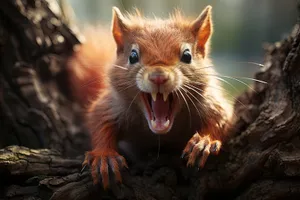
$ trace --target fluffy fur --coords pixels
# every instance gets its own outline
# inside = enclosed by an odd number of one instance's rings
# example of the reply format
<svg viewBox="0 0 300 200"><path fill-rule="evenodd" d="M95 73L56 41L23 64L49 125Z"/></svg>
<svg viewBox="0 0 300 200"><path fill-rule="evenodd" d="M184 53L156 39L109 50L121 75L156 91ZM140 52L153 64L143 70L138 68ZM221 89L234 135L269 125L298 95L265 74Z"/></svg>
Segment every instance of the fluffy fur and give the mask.
<svg viewBox="0 0 300 200"><path fill-rule="evenodd" d="M231 107L218 89L218 82L208 57L209 51L209 41L212 34L211 7L209 6L194 20L188 20L178 10L167 19L146 19L140 13L123 15L116 7L113 11L112 34L103 33L103 29L88 31L86 37L87 41L81 45L69 61L70 77L75 96L82 105L88 105L87 125L92 135L93 150L87 152L84 164L88 164L91 168L94 181L97 182L101 176L104 188L109 186L109 168L115 173L117 181L121 181L120 169L127 166L125 159L119 153L123 153L127 159L131 159L129 155L147 152L157 145L157 140L154 128L151 129L151 118L143 102L142 94L156 93L173 95L174 101L174 108L170 117L171 127L161 135L161 143L162 147L171 149L175 153L181 154L182 150L188 161L188 165L194 165L198 157L200 159L198 166L203 167L209 154L217 154L221 147L221 143L225 140L231 116ZM155 73L158 73L169 78L163 85L157 85L148 78ZM140 61L132 65L127 61L133 48L140 56ZM181 62L181 56L187 48L192 54L192 63Z"/></svg>

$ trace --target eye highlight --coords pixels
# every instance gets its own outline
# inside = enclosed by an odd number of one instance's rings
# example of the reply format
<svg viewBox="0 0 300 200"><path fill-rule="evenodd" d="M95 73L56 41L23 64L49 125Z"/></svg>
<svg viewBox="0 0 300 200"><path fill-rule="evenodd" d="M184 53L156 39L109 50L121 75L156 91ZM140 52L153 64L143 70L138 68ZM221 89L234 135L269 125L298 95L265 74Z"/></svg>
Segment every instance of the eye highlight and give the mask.
<svg viewBox="0 0 300 200"><path fill-rule="evenodd" d="M129 62L130 64L134 64L138 62L139 62L139 55L137 51L138 50L132 49L129 57Z"/></svg>
<svg viewBox="0 0 300 200"><path fill-rule="evenodd" d="M192 57L192 56L189 49L185 49L182 54L181 58L181 62L183 62L189 64L191 63Z"/></svg>

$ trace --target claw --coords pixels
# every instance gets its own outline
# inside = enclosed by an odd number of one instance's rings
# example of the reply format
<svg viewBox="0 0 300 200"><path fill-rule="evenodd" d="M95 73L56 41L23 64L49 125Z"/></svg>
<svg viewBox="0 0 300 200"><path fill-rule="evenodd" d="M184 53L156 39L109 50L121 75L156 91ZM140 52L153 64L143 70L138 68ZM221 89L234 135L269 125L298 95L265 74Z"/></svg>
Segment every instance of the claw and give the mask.
<svg viewBox="0 0 300 200"><path fill-rule="evenodd" d="M183 151L182 156L182 158L186 157L189 153L190 154L196 144L198 143L200 139L200 135L198 134L194 134L194 136L190 139L185 148Z"/></svg>
<svg viewBox="0 0 300 200"><path fill-rule="evenodd" d="M109 185L109 176L108 167L109 167L107 162L107 158L103 158L105 159L102 159L102 161L100 169L100 173L102 180L102 184L104 189L107 189Z"/></svg>
<svg viewBox="0 0 300 200"><path fill-rule="evenodd" d="M198 166L198 167L203 168L206 162L208 157L210 154L210 149L211 145L209 142L204 149L202 154L202 158L201 156Z"/></svg>
<svg viewBox="0 0 300 200"><path fill-rule="evenodd" d="M187 157L188 157L187 166L194 166L197 159L199 159L199 161L197 165L198 169L199 170L204 167L205 164L210 154L212 154L216 155L219 153L221 146L221 142L218 140L213 140L208 136L201 137L197 132L190 140L187 144L181 156L182 158Z"/></svg>
<svg viewBox="0 0 300 200"><path fill-rule="evenodd" d="M87 153L84 161L83 166L82 172L86 166L89 165L91 169L91 172L94 184L98 184L96 183L101 182L104 189L108 188L110 184L110 177L112 174L115 178L115 180L118 184L122 182L122 178L120 170L122 168L128 168L126 161L124 157L119 155L116 151L109 149L107 149L103 150L95 150Z"/></svg>
<svg viewBox="0 0 300 200"><path fill-rule="evenodd" d="M216 155L220 152L221 146L222 145L220 141L216 140L212 142L210 150L211 152L212 153Z"/></svg>
<svg viewBox="0 0 300 200"><path fill-rule="evenodd" d="M117 182L122 182L122 179L121 174L119 169L119 165L116 159L109 159L109 166L110 166L112 170L115 175L116 182L119 183Z"/></svg>
<svg viewBox="0 0 300 200"><path fill-rule="evenodd" d="M184 151L181 155L182 160L186 155L186 153Z"/></svg>
<svg viewBox="0 0 300 200"><path fill-rule="evenodd" d="M87 165L88 164L83 164L83 166L80 172L81 175L85 169Z"/></svg>
<svg viewBox="0 0 300 200"><path fill-rule="evenodd" d="M118 156L117 159L119 165L123 168L129 169L128 168L128 166L126 161L124 157L122 156Z"/></svg>

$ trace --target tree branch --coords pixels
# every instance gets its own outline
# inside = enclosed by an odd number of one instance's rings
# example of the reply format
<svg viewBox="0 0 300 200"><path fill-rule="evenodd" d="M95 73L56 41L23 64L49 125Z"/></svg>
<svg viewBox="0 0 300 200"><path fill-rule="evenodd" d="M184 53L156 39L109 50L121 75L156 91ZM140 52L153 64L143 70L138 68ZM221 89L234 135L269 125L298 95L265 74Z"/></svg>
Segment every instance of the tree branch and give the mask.
<svg viewBox="0 0 300 200"><path fill-rule="evenodd" d="M0 198L11 199L99 199L177 199L210 199L219 198L254 199L295 198L300 196L299 184L300 166L299 114L300 110L300 38L299 25L296 25L289 38L277 43L266 46L266 51L264 65L257 74L255 78L266 81L268 85L257 82L253 85L255 92L250 90L241 95L235 105L235 121L231 132L233 137L224 147L219 156L211 156L203 171L185 167L185 162L173 155L150 156L147 161L131 165L129 171L123 171L123 184L113 184L111 190L103 191L100 185L93 186L88 168L81 172L82 153L89 148L88 136L77 114L79 112L68 93L65 80L67 76L64 63L74 47L79 41L73 31L60 20L59 8L55 1L27 0L1 0L0 5L0 117L0 148L0 168L1 182Z"/></svg>

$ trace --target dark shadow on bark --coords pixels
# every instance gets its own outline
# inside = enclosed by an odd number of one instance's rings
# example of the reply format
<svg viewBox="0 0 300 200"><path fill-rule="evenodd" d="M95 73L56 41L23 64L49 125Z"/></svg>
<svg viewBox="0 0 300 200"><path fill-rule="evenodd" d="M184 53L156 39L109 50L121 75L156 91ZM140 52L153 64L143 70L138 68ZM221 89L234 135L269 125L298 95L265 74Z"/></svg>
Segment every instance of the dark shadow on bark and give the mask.
<svg viewBox="0 0 300 200"><path fill-rule="evenodd" d="M60 18L59 8L55 10L56 0L1 0L0 5L0 143L0 172L1 180L0 199L139 199L258 199L280 199L284 198L295 199L300 197L300 142L299 138L300 104L300 34L298 24L287 39L265 47L265 58L264 65L256 75L255 78L268 82L268 84L254 83L254 92L249 90L238 98L242 103L235 103L236 122L232 130L232 139L226 144L219 156L211 156L204 170L189 169L185 167L185 163L179 158L168 155L161 155L159 160L150 155L147 162L131 165L129 171L123 171L124 184L113 184L112 189L104 192L100 186L93 186L88 169L80 173L83 152L89 149L89 139L79 117L80 108L73 103L68 91L68 85L66 81L65 60L72 52L73 46L80 43L73 31Z"/></svg>

